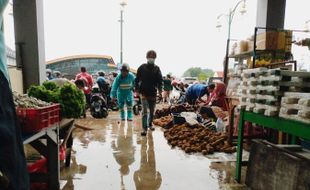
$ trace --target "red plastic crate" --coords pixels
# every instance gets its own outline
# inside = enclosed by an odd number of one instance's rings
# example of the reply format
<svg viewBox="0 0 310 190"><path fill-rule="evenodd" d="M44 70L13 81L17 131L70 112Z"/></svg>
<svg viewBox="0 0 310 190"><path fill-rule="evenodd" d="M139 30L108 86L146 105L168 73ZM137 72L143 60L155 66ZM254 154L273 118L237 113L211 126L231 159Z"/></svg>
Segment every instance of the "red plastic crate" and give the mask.
<svg viewBox="0 0 310 190"><path fill-rule="evenodd" d="M49 113L49 125L52 125L59 122L60 120L60 104L55 104L55 106L51 107L50 106Z"/></svg>
<svg viewBox="0 0 310 190"><path fill-rule="evenodd" d="M31 108L16 108L17 115L21 124L23 133L24 132L38 132L45 128L49 127L57 122L59 122L60 114L60 106L59 104L55 104L53 105L37 109Z"/></svg>

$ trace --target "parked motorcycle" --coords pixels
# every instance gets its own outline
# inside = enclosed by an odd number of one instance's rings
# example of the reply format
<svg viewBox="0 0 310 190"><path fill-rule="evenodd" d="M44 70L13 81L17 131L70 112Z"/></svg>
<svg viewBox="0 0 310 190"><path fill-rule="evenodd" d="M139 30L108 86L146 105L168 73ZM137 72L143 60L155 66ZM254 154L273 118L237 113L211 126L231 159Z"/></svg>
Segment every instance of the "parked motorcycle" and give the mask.
<svg viewBox="0 0 310 190"><path fill-rule="evenodd" d="M101 91L97 85L95 86L94 86L91 94L90 103L90 107L91 115L95 118L106 118L108 115L108 110L107 95L106 93Z"/></svg>

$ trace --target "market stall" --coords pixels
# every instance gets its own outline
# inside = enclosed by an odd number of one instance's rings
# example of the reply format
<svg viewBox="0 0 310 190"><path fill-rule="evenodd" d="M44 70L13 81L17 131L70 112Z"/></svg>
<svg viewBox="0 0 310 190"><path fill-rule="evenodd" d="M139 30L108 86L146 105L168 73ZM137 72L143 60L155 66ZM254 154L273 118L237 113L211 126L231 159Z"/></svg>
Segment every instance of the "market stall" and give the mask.
<svg viewBox="0 0 310 190"><path fill-rule="evenodd" d="M236 176L236 180L240 183L241 173L242 157L245 123L249 122L262 129L264 133L268 128L279 132L278 142L282 143L281 132L289 135L292 145L297 143L296 137L303 138L300 140L309 140L310 136L310 130L309 126L310 122L310 72L301 72L276 69L269 69L261 67L262 68L250 69L246 69L242 71L242 75L238 89L239 103L238 107L240 111L240 117L238 127L238 152Z"/></svg>
<svg viewBox="0 0 310 190"><path fill-rule="evenodd" d="M203 108L196 106L192 106L185 104L177 104L157 110L155 114L156 119L153 121L154 125L159 126L165 129L164 135L167 140L168 144L172 147L178 147L187 153L202 153L203 155L212 154L215 152L233 153L236 151L236 147L227 142L228 138L227 134L224 130L225 127L223 121L227 116L226 112L220 108L215 106L211 107L207 106ZM212 112L213 116L212 118L207 114Z"/></svg>
<svg viewBox="0 0 310 190"><path fill-rule="evenodd" d="M305 30L289 30L281 28L255 27L253 35L247 39L235 42L230 49L230 55L227 59L234 60L234 64L233 69L229 73L225 73L225 76L229 79L227 85L227 95L226 99L229 106L230 123L228 128L229 138L229 142L233 142L233 139L237 139L237 128L239 117L239 112L235 108L240 104L239 97L240 93L238 94L237 90L242 81L242 71L246 69L264 67L268 69L272 69L279 68L291 71L297 71L297 62L291 52L292 46L293 43L297 44L299 43L293 40L294 36L310 32ZM261 137L261 131L257 132L255 127L246 127L245 138Z"/></svg>
<svg viewBox="0 0 310 190"><path fill-rule="evenodd" d="M84 103L84 95L73 85L68 83L62 87L58 87L53 83L47 82L40 86L32 86L25 95L14 94L14 100L18 117L22 130L22 136L24 145L30 145L40 155L39 158L28 162L28 171L30 175L31 189L36 189L40 188L47 189L59 189L60 167L61 169L60 162L64 162L65 167L70 167L71 154L71 150L73 143L72 133L74 129L74 119L66 119L79 117L83 113Z"/></svg>
<svg viewBox="0 0 310 190"><path fill-rule="evenodd" d="M254 34L251 38L235 43L232 48L229 58L235 61L234 69L230 70L230 73L225 73L228 79L227 88L227 95L226 99L229 106L229 113L228 142L232 144L234 139L238 139L237 143L238 147L237 149L236 180L240 182L241 178L242 156L244 139L252 139L256 138L265 139L276 144L300 144L309 140L310 130L309 126L310 122L310 73L297 71L297 61L294 60L291 51L292 43L299 45L307 45L306 43L296 42L292 41L294 33L303 33L309 31L293 30L287 30L274 28L256 27ZM251 184L264 183L261 181L255 181L255 176L254 179L247 179ZM250 155L250 158L260 157L263 155ZM248 171L254 171L258 168L248 168ZM252 167L257 165L250 162L248 166ZM271 160L266 154L264 159ZM251 147L251 152L256 148ZM254 154L261 151L253 151ZM249 140L245 142L251 144ZM256 145L254 147L262 147ZM260 168L264 168L261 164ZM269 168L267 164L265 168Z"/></svg>

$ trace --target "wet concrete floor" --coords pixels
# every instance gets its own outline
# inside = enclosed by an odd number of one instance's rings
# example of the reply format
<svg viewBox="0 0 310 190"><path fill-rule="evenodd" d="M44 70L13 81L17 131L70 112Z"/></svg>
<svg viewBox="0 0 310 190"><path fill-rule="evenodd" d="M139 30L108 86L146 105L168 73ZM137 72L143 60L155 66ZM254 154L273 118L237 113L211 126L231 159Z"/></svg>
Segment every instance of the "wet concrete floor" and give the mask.
<svg viewBox="0 0 310 190"><path fill-rule="evenodd" d="M159 128L152 132L148 133L147 137L140 137L141 125L140 117L136 117L133 122L119 122L118 113L111 113L107 119L93 119L89 116L85 119L80 119L77 123L95 129L90 131L85 131L80 129L74 130L74 139L72 163L70 168L61 169L61 186L62 190L132 190L153 190L157 189L170 190L215 190L219 189L224 190L242 190L247 188L234 182L234 162L229 162L235 159L235 155L219 154L204 156L201 154L195 154L189 155L177 148L172 149L167 143L163 135L163 130Z"/></svg>

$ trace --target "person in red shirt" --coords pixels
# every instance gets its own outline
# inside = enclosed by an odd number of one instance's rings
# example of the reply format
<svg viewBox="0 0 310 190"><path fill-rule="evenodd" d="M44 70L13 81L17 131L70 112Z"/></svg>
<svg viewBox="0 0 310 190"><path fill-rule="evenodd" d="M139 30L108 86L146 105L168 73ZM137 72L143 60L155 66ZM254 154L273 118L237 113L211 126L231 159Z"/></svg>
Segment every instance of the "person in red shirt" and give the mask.
<svg viewBox="0 0 310 190"><path fill-rule="evenodd" d="M88 73L87 72L85 67L81 67L81 71L78 75L77 73L75 80L81 79L85 80L87 84L85 85L88 87L90 91L92 90L93 80L92 75L91 75Z"/></svg>
<svg viewBox="0 0 310 190"><path fill-rule="evenodd" d="M77 73L75 80L83 80L85 86L83 90L86 97L87 102L89 105L90 101L90 95L92 90L93 82L92 74L91 76L89 73L88 74L85 67L81 67L81 71L78 75Z"/></svg>
<svg viewBox="0 0 310 190"><path fill-rule="evenodd" d="M205 103L206 105L215 106L222 108L225 111L229 110L228 109L228 107L225 101L226 95L226 86L223 82L217 81L219 82L215 82L215 87L214 91L213 91L208 99Z"/></svg>

